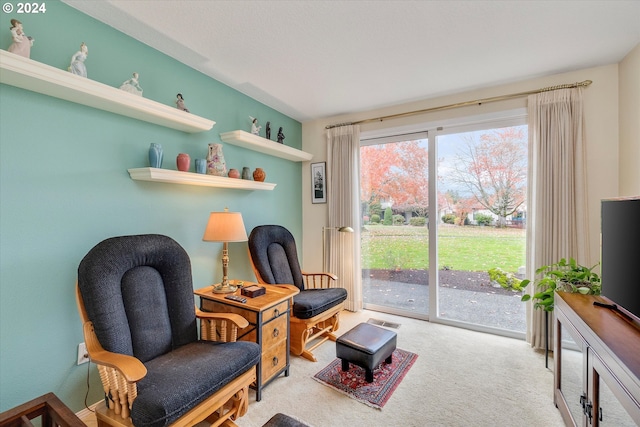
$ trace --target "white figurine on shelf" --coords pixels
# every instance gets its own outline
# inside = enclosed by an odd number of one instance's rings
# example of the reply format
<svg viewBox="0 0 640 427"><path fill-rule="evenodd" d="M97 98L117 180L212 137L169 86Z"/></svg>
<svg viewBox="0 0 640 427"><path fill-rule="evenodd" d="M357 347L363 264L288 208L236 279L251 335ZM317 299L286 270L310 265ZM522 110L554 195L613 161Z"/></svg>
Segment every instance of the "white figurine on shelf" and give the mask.
<svg viewBox="0 0 640 427"><path fill-rule="evenodd" d="M178 92L176 102L176 107L180 110L184 111L188 113L189 111L186 107L184 103L184 99L182 94Z"/></svg>
<svg viewBox="0 0 640 427"><path fill-rule="evenodd" d="M11 19L11 25L10 30L12 37L12 44L9 46L8 51L24 57L29 58L30 56L30 49L33 44L33 39L30 37L25 35L23 29L22 23L16 19Z"/></svg>
<svg viewBox="0 0 640 427"><path fill-rule="evenodd" d="M251 133L255 135L259 135L259 131L260 131L262 126L258 126L258 122L257 118L252 118L254 117L249 116L252 122Z"/></svg>
<svg viewBox="0 0 640 427"><path fill-rule="evenodd" d="M68 69L72 74L78 75L83 77L87 77L87 71L86 67L84 63L88 55L88 49L87 45L83 42L80 47L80 50L75 53L71 59L71 63Z"/></svg>
<svg viewBox="0 0 640 427"><path fill-rule="evenodd" d="M140 86L138 80L139 76L137 72L134 72L132 77L121 84L120 89L135 95L142 96L144 90Z"/></svg>

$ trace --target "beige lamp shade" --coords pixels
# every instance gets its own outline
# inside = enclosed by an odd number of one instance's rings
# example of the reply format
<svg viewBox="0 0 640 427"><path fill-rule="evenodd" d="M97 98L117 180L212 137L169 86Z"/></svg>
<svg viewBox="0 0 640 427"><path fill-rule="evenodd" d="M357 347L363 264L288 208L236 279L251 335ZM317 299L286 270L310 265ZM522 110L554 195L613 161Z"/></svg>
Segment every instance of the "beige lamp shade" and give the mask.
<svg viewBox="0 0 640 427"><path fill-rule="evenodd" d="M236 242L247 241L248 239L242 217L240 212L229 212L225 210L224 212L211 212L203 237L203 241L220 242Z"/></svg>

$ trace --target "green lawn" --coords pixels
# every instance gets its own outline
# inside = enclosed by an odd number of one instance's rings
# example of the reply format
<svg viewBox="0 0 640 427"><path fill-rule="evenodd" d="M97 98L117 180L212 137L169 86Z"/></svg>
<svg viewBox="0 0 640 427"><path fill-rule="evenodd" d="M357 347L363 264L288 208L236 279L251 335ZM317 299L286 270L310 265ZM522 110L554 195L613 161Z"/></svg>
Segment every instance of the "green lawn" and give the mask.
<svg viewBox="0 0 640 427"><path fill-rule="evenodd" d="M512 228L499 229L491 227L440 225L438 234L439 248L439 269L446 267L457 270L484 271L494 267L499 267L508 272L517 272L518 267L525 265L525 230ZM366 225L362 233L362 269L428 269L428 229L425 227Z"/></svg>

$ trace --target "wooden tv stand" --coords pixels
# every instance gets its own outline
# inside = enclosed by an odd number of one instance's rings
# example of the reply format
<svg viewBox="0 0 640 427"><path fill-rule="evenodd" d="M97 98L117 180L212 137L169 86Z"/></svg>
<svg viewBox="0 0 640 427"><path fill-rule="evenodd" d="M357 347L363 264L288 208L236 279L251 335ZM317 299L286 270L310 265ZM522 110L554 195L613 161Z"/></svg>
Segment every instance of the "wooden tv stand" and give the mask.
<svg viewBox="0 0 640 427"><path fill-rule="evenodd" d="M640 425L640 328L638 324L619 312L605 307L594 306L594 301L612 303L604 297L571 293L558 292L555 297L554 346L554 402L560 411L567 425L599 427L607 425L626 426Z"/></svg>

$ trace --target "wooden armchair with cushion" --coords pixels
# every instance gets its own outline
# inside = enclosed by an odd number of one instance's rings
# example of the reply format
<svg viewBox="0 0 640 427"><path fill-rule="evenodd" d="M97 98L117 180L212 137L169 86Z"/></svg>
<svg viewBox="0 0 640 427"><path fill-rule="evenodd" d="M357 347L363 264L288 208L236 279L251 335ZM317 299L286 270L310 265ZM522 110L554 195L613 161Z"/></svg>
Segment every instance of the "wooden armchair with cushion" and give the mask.
<svg viewBox="0 0 640 427"><path fill-rule="evenodd" d="M345 289L336 287L337 276L327 273L306 273L301 270L298 259L295 241L292 234L284 227L277 225L264 225L253 228L248 240L250 256L254 272L259 283L290 286L295 285L300 291L293 299L293 305L291 317L291 339L290 350L292 354L316 361L312 351L326 340L336 341L336 336L332 333L339 328L339 314L344 308L347 293Z"/></svg>
<svg viewBox="0 0 640 427"><path fill-rule="evenodd" d="M237 314L202 313L195 307L189 256L180 245L169 237L157 235L111 237L98 244L83 258L78 270L77 300L83 324L85 341L91 361L97 365L105 394L105 401L99 404L96 411L99 426L192 426L205 420L213 426L234 426L233 420L246 414L248 404L248 386L256 380L255 367L261 357L258 344L243 341L235 342L238 327L246 327L249 322ZM222 342L216 330L224 331L222 337L231 336L231 342ZM197 319L200 319L201 339L198 339Z"/></svg>

